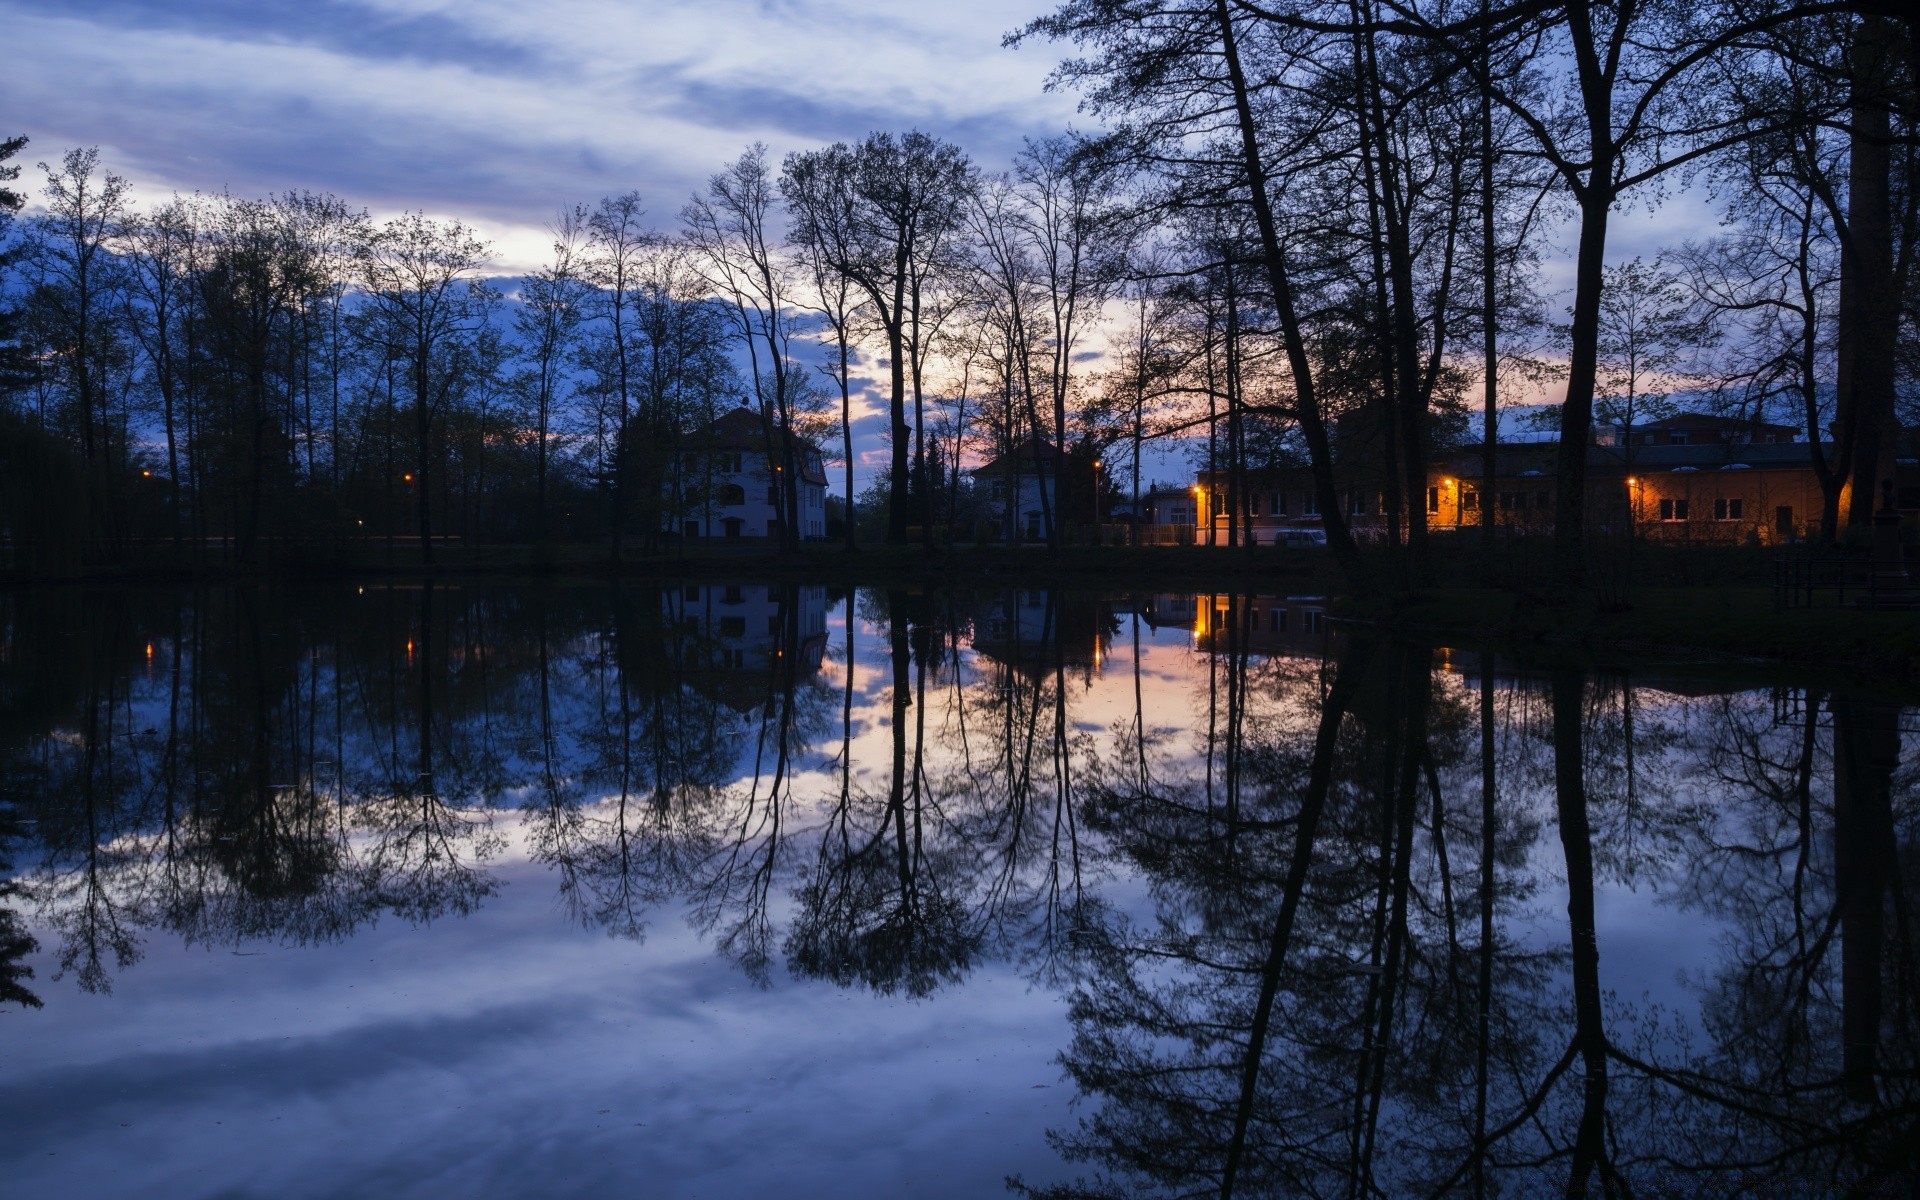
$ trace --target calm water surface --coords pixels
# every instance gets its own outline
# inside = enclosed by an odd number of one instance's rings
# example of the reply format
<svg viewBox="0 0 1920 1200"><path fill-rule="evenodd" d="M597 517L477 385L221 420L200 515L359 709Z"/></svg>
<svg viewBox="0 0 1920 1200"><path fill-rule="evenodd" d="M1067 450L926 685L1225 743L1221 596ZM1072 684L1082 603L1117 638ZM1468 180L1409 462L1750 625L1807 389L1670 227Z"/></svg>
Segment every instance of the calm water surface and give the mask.
<svg viewBox="0 0 1920 1200"><path fill-rule="evenodd" d="M1729 684L1695 672L1538 668L1336 630L1310 597L841 591L806 586L406 587L0 592L0 1191L18 1196L951 1196L1756 1195L1910 1195L1920 1143L1916 709L1782 678Z"/></svg>

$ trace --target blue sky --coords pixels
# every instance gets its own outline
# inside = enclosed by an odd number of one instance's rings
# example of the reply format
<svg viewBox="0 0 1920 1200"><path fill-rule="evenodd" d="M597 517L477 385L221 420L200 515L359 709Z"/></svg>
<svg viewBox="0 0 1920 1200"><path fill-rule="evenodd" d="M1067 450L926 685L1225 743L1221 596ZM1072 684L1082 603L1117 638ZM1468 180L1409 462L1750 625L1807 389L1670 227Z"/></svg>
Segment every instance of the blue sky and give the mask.
<svg viewBox="0 0 1920 1200"><path fill-rule="evenodd" d="M775 155L886 129L917 127L958 142L987 170L1004 169L1023 139L1081 124L1075 95L1046 92L1045 77L1070 48L1041 42L1010 51L1001 38L1051 7L1050 0L978 0L937 4L855 0L17 0L0 0L8 47L0 77L0 133L30 135L22 181L32 193L34 161L53 160L68 146L95 145L144 201L198 189L254 196L295 188L332 192L381 216L412 207L469 221L494 245L496 271L516 275L546 256L545 226L560 207L636 188L654 224L668 229L690 193L752 141L765 141ZM1617 261L1715 231L1706 197L1683 189L1657 208L1631 205L1616 216L1609 249ZM1542 284L1549 297L1569 287L1571 229L1549 246ZM870 378L859 433L864 438L883 424ZM1173 454L1148 464L1148 478L1185 471ZM1553 398L1530 389L1519 401Z"/></svg>
<svg viewBox="0 0 1920 1200"><path fill-rule="evenodd" d="M471 220L496 242L505 269L524 265L544 252L540 228L561 205L638 188L656 222L665 226L704 177L758 139L779 154L885 128L919 127L959 142L987 167L1003 166L1023 136L1055 133L1074 119L1074 99L1042 89L1059 48L1002 49L1001 36L1045 9L1041 0L990 0L944 5L776 0L549 0L536 4L488 0L0 0L9 49L0 82L0 126L34 139L25 160L51 159L67 146L93 145L147 197L197 189L252 195L299 187L333 192L379 213L412 207Z"/></svg>

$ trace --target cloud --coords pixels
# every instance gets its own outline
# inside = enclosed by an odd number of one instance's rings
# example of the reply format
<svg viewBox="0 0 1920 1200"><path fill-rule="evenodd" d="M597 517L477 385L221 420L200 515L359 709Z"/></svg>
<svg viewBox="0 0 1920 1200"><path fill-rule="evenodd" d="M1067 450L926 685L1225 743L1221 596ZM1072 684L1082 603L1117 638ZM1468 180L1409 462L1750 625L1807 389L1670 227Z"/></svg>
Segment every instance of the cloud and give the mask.
<svg viewBox="0 0 1920 1200"><path fill-rule="evenodd" d="M69 145L94 145L145 194L226 189L251 196L300 187L333 192L379 213L414 207L464 218L500 241L504 268L522 269L545 248L538 228L563 204L637 188L663 225L708 175L753 140L767 141L776 155L885 128L920 127L958 142L990 166L998 166L1023 137L1054 132L1071 117L1071 100L1041 91L1051 54L1001 50L999 36L1036 12L1028 3L903 9L873 2L831 6L745 0L633 5L620 0L567 0L535 6L491 0L336 0L328 5L292 0L103 0L82 10L55 0L0 0L13 54L0 85L0 107L24 115L34 157L52 158Z"/></svg>

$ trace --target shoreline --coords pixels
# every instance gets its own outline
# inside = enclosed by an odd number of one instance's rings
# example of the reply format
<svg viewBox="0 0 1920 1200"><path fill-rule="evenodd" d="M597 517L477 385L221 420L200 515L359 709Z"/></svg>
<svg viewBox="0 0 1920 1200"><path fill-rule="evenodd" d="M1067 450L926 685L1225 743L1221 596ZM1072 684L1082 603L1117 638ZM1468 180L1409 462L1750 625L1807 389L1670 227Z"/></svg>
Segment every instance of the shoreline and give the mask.
<svg viewBox="0 0 1920 1200"><path fill-rule="evenodd" d="M1631 664L1669 664L1684 658L1704 668L1797 667L1854 687L1864 680L1909 687L1920 684L1920 612L1840 608L1780 608L1749 562L1729 559L1719 581L1648 583L1631 588L1625 609L1608 612L1589 602L1554 605L1523 589L1440 583L1452 571L1436 571L1436 584L1412 596L1341 599L1339 574L1325 551L1298 548L1160 547L948 547L865 547L853 552L836 543L788 553L762 547L698 547L667 555L623 557L617 564L599 547L563 546L544 553L533 547L450 548L431 567L416 561L330 559L268 565L140 564L93 568L57 577L0 576L0 589L241 586L393 580L502 585L685 582L725 579L903 588L1043 587L1108 593L1241 591L1262 594L1327 596L1331 615L1396 636L1467 646L1495 647L1545 659L1573 653Z"/></svg>

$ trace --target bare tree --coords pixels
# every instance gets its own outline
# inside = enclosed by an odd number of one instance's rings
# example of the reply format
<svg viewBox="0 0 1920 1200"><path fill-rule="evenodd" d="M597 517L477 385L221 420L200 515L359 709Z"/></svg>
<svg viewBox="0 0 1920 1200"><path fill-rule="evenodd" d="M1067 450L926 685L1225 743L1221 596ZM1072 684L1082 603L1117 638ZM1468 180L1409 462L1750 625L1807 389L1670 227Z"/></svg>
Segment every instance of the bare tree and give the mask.
<svg viewBox="0 0 1920 1200"><path fill-rule="evenodd" d="M372 335L404 365L411 385L416 466L411 483L423 563L433 563L431 493L436 458L435 423L459 382L458 350L483 329L488 288L477 274L488 261L489 246L458 220L438 221L412 211L390 220L375 229L359 255L359 273L373 314Z"/></svg>
<svg viewBox="0 0 1920 1200"><path fill-rule="evenodd" d="M634 285L643 255L658 242L658 236L641 223L645 213L638 193L633 191L602 199L588 220L589 278L596 288L596 315L604 326L591 354L602 400L601 468L610 483L610 543L613 559L619 561L628 512L626 452L632 413L634 335L630 327Z"/></svg>
<svg viewBox="0 0 1920 1200"><path fill-rule="evenodd" d="M933 330L921 319L924 286L932 279L935 256L960 220L972 170L964 153L957 147L915 130L901 136L874 132L857 147L844 143L787 157L780 182L793 216L796 240L817 246L823 260L862 290L886 340L889 357L892 468L888 542L905 544L909 503L909 448L918 431L906 419L910 364L918 361Z"/></svg>
<svg viewBox="0 0 1920 1200"><path fill-rule="evenodd" d="M790 354L797 292L793 266L782 253L770 229L776 194L764 144L755 143L738 159L710 178L706 194L694 197L682 210L682 222L704 278L730 303L739 336L748 351L757 399L763 410L770 399L773 409L768 461L776 477L781 539L784 548L796 549L801 537L799 460L795 450L797 433L790 398L796 369Z"/></svg>
<svg viewBox="0 0 1920 1200"><path fill-rule="evenodd" d="M527 277L514 323L529 370L525 385L532 407L535 444L536 506L536 539L543 547L551 541L551 519L548 508L548 475L555 411L561 399L566 359L585 319L588 287L585 278L589 215L583 205L563 209L549 229L552 239L552 259Z"/></svg>

